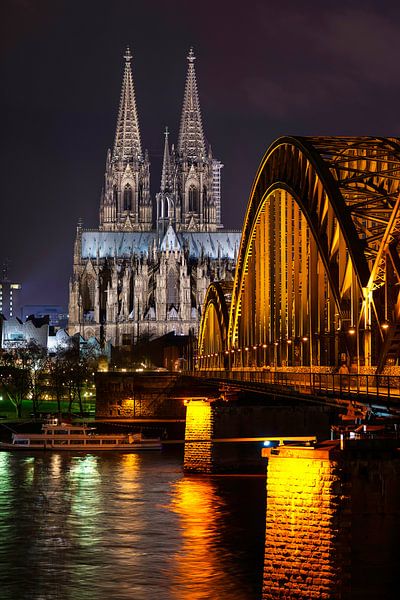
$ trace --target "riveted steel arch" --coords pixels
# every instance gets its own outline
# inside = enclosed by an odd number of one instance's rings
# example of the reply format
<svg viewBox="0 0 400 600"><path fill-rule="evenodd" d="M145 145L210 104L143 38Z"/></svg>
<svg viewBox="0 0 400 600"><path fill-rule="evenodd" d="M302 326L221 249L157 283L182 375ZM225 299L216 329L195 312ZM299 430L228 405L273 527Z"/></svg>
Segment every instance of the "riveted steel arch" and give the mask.
<svg viewBox="0 0 400 600"><path fill-rule="evenodd" d="M230 348L240 350L281 343L283 337L304 337L313 336L318 339L318 349L310 350L308 360L315 363L323 336L335 336L337 331L357 329L357 349L351 352L360 359L360 339L365 364L382 363L390 353L390 335L383 336L380 326L386 317L397 320L400 306L398 294L387 297L389 281L399 283L399 260L397 245L400 235L399 210L400 146L397 138L316 138L284 137L275 141L267 151L256 175L246 213L232 297L228 338ZM290 288L290 303L278 312L274 306L264 320L272 320L274 331L252 331L248 323L240 341L238 327L241 319L242 303L250 279L258 274L253 255L258 244L258 261L279 257L280 281L276 283L273 266L267 274L271 304L275 303L273 293L279 296L279 303L288 300L286 289L282 297L282 283ZM293 333L288 325L293 310L301 315L302 323ZM287 270L295 268L301 272L301 277L288 282L288 274L282 275L285 265ZM284 256L280 249L277 233L288 237ZM260 259L262 243L268 244L273 252ZM299 306L292 286L297 282L302 298ZM257 295L257 283L253 280L253 296L247 300L251 304ZM256 352L252 364L259 364L260 353ZM340 345L336 339L336 349L331 351L331 359L338 351ZM292 239L297 239L300 250L293 246ZM374 324L377 328L376 340L372 331ZM344 335L342 346L349 342ZM261 227L269 229L261 234ZM313 331L319 327L325 331ZM309 318L303 316L308 310Z"/></svg>
<svg viewBox="0 0 400 600"><path fill-rule="evenodd" d="M199 332L198 353L199 367L204 369L207 368L222 368L226 366L227 336L228 330L230 302L233 282L213 282L207 289Z"/></svg>

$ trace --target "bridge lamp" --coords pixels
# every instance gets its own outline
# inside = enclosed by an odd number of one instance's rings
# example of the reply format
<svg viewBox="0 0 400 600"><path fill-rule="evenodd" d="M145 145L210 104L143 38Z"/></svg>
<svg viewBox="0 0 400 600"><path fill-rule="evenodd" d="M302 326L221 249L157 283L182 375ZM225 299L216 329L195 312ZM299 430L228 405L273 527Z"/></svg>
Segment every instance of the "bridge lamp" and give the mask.
<svg viewBox="0 0 400 600"><path fill-rule="evenodd" d="M354 335L356 332L356 330L354 326L353 325L349 327L348 332L350 335Z"/></svg>
<svg viewBox="0 0 400 600"><path fill-rule="evenodd" d="M257 345L254 345L253 348L255 350L257 350Z"/></svg>
<svg viewBox="0 0 400 600"><path fill-rule="evenodd" d="M229 353L226 349L225 354L227 355Z"/></svg>
<svg viewBox="0 0 400 600"><path fill-rule="evenodd" d="M288 339L287 342L288 345L291 345L292 344L292 340L290 339Z"/></svg>
<svg viewBox="0 0 400 600"><path fill-rule="evenodd" d="M267 344L263 343L265 344L262 344L262 346L265 350L267 348Z"/></svg>
<svg viewBox="0 0 400 600"><path fill-rule="evenodd" d="M279 441L275 440L265 440L263 443L264 447L277 447L279 445Z"/></svg>
<svg viewBox="0 0 400 600"><path fill-rule="evenodd" d="M234 353L236 351L233 349L232 348L231 353Z"/></svg>
<svg viewBox="0 0 400 600"><path fill-rule="evenodd" d="M276 340L274 343L275 346L278 346L279 344L278 340L277 342Z"/></svg>
<svg viewBox="0 0 400 600"><path fill-rule="evenodd" d="M384 320L381 325L381 327L382 329L387 330L390 326L389 322L386 320Z"/></svg>
<svg viewBox="0 0 400 600"><path fill-rule="evenodd" d="M308 337L307 336L303 336L302 339L303 342L307 342L308 341Z"/></svg>
<svg viewBox="0 0 400 600"><path fill-rule="evenodd" d="M245 347L245 350L246 352L249 351L249 347Z"/></svg>

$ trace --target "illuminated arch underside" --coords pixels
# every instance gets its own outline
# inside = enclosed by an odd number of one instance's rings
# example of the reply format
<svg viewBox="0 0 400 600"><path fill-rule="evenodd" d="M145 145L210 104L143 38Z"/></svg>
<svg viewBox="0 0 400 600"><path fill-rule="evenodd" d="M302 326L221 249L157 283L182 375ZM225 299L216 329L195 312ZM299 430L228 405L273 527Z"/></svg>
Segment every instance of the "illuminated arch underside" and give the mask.
<svg viewBox="0 0 400 600"><path fill-rule="evenodd" d="M235 366L259 366L264 361L292 364L336 364L341 353L345 352L350 360L381 366L389 359L394 362L396 344L400 341L398 287L392 287L400 282L400 262L396 247L400 236L399 205L400 169L400 140L393 138L286 138L275 141L266 153L255 178L245 218L232 296L227 341L227 347L236 351ZM384 333L381 327L386 318L394 324ZM238 351L250 347L245 363Z"/></svg>
<svg viewBox="0 0 400 600"><path fill-rule="evenodd" d="M225 353L227 346L227 337L229 318L229 311L233 282L215 282L209 286L205 297L203 314L200 325L198 350L200 356L204 357L202 364L203 368L222 368L226 362L225 357Z"/></svg>

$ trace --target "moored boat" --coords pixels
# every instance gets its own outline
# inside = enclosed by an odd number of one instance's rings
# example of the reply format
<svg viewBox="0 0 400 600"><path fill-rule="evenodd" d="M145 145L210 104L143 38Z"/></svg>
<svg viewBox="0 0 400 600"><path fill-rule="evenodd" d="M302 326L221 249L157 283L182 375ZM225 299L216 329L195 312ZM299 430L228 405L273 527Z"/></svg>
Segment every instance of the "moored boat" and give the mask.
<svg viewBox="0 0 400 600"><path fill-rule="evenodd" d="M42 433L13 433L11 443L0 443L0 450L29 450L84 451L88 452L95 451L112 451L121 450L131 452L146 450L161 450L161 438L146 438L140 433L116 434L104 434L96 433L96 429L87 425L74 425L67 423L61 423L55 418L42 425Z"/></svg>

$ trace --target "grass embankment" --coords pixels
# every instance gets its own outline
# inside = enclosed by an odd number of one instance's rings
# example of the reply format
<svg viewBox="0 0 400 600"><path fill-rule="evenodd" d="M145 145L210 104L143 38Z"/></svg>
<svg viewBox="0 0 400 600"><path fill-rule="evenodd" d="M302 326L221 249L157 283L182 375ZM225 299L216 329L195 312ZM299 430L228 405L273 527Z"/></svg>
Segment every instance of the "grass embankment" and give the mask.
<svg viewBox="0 0 400 600"><path fill-rule="evenodd" d="M0 415L1 421L11 420L14 421L18 420L16 410L14 406L4 393L1 393L2 398L0 401ZM39 403L39 412L42 414L54 414L58 413L58 406L56 401L48 400L44 400ZM30 400L22 400L22 419L28 419L32 417L33 412L32 401ZM83 402L83 408L86 415L94 416L95 405L93 401L90 403ZM61 401L61 413L68 413L69 406L69 402L65 402ZM72 414L79 414L79 403L75 402L72 405Z"/></svg>

